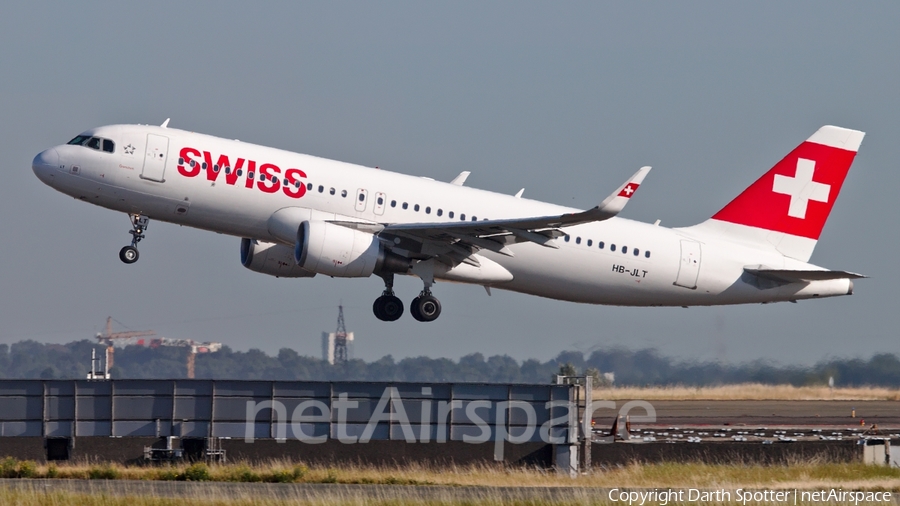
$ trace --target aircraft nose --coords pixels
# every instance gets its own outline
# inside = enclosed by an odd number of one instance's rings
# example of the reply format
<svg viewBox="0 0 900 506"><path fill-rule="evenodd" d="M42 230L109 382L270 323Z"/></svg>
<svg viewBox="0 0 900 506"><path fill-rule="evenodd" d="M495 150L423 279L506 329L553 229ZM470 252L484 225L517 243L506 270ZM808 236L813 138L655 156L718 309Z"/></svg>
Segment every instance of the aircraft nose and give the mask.
<svg viewBox="0 0 900 506"><path fill-rule="evenodd" d="M49 148L36 155L34 159L33 158L32 168L35 174L42 179L58 167L59 161L59 156L57 150L54 148Z"/></svg>

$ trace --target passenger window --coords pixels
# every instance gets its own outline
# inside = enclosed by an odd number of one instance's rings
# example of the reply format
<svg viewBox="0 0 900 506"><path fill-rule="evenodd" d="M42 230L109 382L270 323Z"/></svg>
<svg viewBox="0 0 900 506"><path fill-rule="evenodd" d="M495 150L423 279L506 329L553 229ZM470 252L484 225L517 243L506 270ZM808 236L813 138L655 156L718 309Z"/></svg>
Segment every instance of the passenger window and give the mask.
<svg viewBox="0 0 900 506"><path fill-rule="evenodd" d="M266 181L267 179L267 178L266 174L262 173L260 173L260 180L262 181Z"/></svg>
<svg viewBox="0 0 900 506"><path fill-rule="evenodd" d="M204 170L208 169L207 168L207 164L206 162L202 162L201 167Z"/></svg>
<svg viewBox="0 0 900 506"><path fill-rule="evenodd" d="M610 251L616 251L616 246L615 244L611 244L610 247Z"/></svg>
<svg viewBox="0 0 900 506"><path fill-rule="evenodd" d="M639 256L639 249L635 248L633 251L634 256Z"/></svg>
<svg viewBox="0 0 900 506"><path fill-rule="evenodd" d="M454 217L454 213L455 212L451 211L448 214L449 219Z"/></svg>
<svg viewBox="0 0 900 506"><path fill-rule="evenodd" d="M108 139L104 139L103 142L103 151L110 153L114 152L114 142Z"/></svg>
<svg viewBox="0 0 900 506"><path fill-rule="evenodd" d="M406 210L407 208L408 210L408 203L404 202L402 205L402 209Z"/></svg>
<svg viewBox="0 0 900 506"><path fill-rule="evenodd" d="M313 184L311 183L307 183L307 191L312 191L313 189ZM252 179L252 173L251 171L250 176ZM240 176L240 172L239 170L239 174Z"/></svg>
<svg viewBox="0 0 900 506"><path fill-rule="evenodd" d="M390 204L390 205L392 208L396 207L397 202L396 200L392 200Z"/></svg>
<svg viewBox="0 0 900 506"><path fill-rule="evenodd" d="M471 222L472 221L477 221L477 217L476 216L472 216Z"/></svg>
<svg viewBox="0 0 900 506"><path fill-rule="evenodd" d="M342 198L346 198L348 194L347 190L342 190L341 193Z"/></svg>
<svg viewBox="0 0 900 506"><path fill-rule="evenodd" d="M604 249L605 243L603 241L599 241L598 244L599 249Z"/></svg>
<svg viewBox="0 0 900 506"><path fill-rule="evenodd" d="M331 189L330 187L330 192L329 190L330 195L335 195L336 193L336 189L332 187Z"/></svg>
<svg viewBox="0 0 900 506"><path fill-rule="evenodd" d="M627 250L628 250L627 246L623 246L622 248L622 252L623 254L627 254Z"/></svg>
<svg viewBox="0 0 900 506"><path fill-rule="evenodd" d="M323 185L319 185L318 187L318 191L319 193L323 193L324 191L324 187Z"/></svg>
<svg viewBox="0 0 900 506"><path fill-rule="evenodd" d="M377 199L377 203L378 205L382 205L384 204L384 200L380 195Z"/></svg>
<svg viewBox="0 0 900 506"><path fill-rule="evenodd" d="M224 170L224 171L226 174L230 174L231 172L231 168L228 166L226 166Z"/></svg>
<svg viewBox="0 0 900 506"><path fill-rule="evenodd" d="M365 200L366 195L364 193L360 193L358 198L359 202L364 202Z"/></svg>
<svg viewBox="0 0 900 506"><path fill-rule="evenodd" d="M650 258L650 253L649 251L645 251L644 255L646 259L647 258Z"/></svg>
<svg viewBox="0 0 900 506"><path fill-rule="evenodd" d="M565 242L569 242L570 238L570 236L565 234L564 239Z"/></svg>
<svg viewBox="0 0 900 506"><path fill-rule="evenodd" d="M431 209L429 205L428 207L425 208L425 212L426 214L430 214L431 213Z"/></svg>
<svg viewBox="0 0 900 506"><path fill-rule="evenodd" d="M417 212L419 211L420 207L418 204L415 204L414 207L414 211Z"/></svg>
<svg viewBox="0 0 900 506"><path fill-rule="evenodd" d="M579 236L580 237L576 237L575 243L578 244L582 243L581 242L581 237Z"/></svg>
<svg viewBox="0 0 900 506"><path fill-rule="evenodd" d="M251 171L249 172L248 173L248 179L254 179L255 175L256 174L252 171Z"/></svg>
<svg viewBox="0 0 900 506"><path fill-rule="evenodd" d="M437 209L437 213L436 211L437 216L442 216L443 212L442 209Z"/></svg>
<svg viewBox="0 0 900 506"><path fill-rule="evenodd" d="M461 221L465 221L465 214L463 213L461 214L460 215L460 219Z"/></svg>
<svg viewBox="0 0 900 506"><path fill-rule="evenodd" d="M242 169L238 169L236 173L238 177L242 176Z"/></svg>
<svg viewBox="0 0 900 506"><path fill-rule="evenodd" d="M101 148L100 143L101 143L101 139L94 137L93 137L89 139L85 145L86 146L93 149L98 150L102 149Z"/></svg>
<svg viewBox="0 0 900 506"><path fill-rule="evenodd" d="M218 171L219 173L219 166L216 164L214 164L213 169L213 171L217 173Z"/></svg>
<svg viewBox="0 0 900 506"><path fill-rule="evenodd" d="M592 240L590 239L587 240L587 245L588 247L592 246Z"/></svg>

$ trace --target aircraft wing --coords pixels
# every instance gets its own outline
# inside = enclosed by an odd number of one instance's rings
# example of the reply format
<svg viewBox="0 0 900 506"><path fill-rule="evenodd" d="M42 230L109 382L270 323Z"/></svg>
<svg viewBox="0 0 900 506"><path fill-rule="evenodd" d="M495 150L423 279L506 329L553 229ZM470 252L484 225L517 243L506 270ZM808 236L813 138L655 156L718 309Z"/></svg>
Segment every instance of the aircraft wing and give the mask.
<svg viewBox="0 0 900 506"><path fill-rule="evenodd" d="M335 222L341 225L368 230L403 247L400 241L410 240L423 243L423 254L430 250L455 249L456 256L462 255L467 256L477 249L486 249L509 256L514 256L506 246L514 243L530 241L546 247L558 248L553 239L565 235L559 228L609 219L617 215L625 206L651 168L647 166L642 168L597 206L585 211L560 215L465 222L436 222L401 224L367 225L353 222Z"/></svg>

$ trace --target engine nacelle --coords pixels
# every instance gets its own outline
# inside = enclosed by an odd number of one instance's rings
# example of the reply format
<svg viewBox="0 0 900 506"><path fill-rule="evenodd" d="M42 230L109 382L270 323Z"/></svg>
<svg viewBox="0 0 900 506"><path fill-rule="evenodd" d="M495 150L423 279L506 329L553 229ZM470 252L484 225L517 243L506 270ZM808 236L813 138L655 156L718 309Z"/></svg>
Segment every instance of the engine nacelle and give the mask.
<svg viewBox="0 0 900 506"><path fill-rule="evenodd" d="M241 242L241 264L252 271L279 277L288 277L295 278L316 276L315 272L308 271L297 265L294 259L294 249L288 246L258 241L253 239L243 238Z"/></svg>
<svg viewBox="0 0 900 506"><path fill-rule="evenodd" d="M294 259L298 265L309 271L335 277L368 277L374 272L406 272L409 268L409 260L386 250L378 239L372 234L354 229L321 221L304 221L300 226L297 233L297 240L294 250Z"/></svg>

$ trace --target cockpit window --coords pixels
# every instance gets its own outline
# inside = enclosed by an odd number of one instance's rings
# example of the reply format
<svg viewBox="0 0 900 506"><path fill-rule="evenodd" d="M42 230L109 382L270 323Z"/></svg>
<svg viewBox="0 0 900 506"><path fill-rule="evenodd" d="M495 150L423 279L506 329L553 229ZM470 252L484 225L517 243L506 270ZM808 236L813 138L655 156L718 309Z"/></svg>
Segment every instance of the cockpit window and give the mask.
<svg viewBox="0 0 900 506"><path fill-rule="evenodd" d="M101 150L108 153L115 153L115 144L112 140L84 135L79 135L67 143L69 145L79 145L100 151Z"/></svg>

